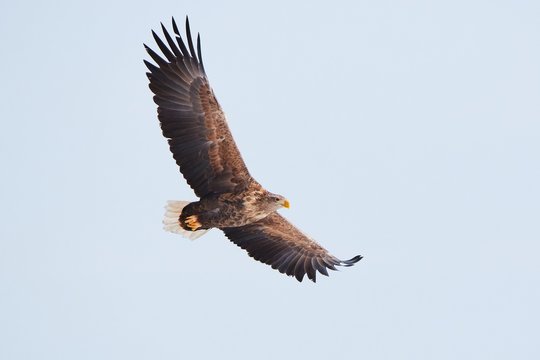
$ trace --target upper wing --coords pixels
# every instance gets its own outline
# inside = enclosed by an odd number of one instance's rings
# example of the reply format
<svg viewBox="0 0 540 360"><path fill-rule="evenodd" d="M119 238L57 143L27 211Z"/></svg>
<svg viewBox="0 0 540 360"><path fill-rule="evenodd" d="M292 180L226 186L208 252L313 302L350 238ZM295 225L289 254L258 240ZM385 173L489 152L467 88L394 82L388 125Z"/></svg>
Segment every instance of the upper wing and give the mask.
<svg viewBox="0 0 540 360"><path fill-rule="evenodd" d="M304 234L276 212L256 222L242 227L222 229L227 237L234 243L246 250L250 256L257 260L270 265L275 269L290 276L294 276L301 282L306 272L309 279L315 282L317 270L324 275L328 276L327 268L336 270L335 266L351 266L362 258L358 255L349 260L344 261L340 260L328 253L328 251Z"/></svg>
<svg viewBox="0 0 540 360"><path fill-rule="evenodd" d="M186 32L189 51L183 41L173 18L173 29L176 35L176 44L162 24L163 33L169 47L152 31L155 40L166 60L145 45L146 50L157 65L144 61L149 71L147 75L150 81L149 87L155 95L154 100L158 107L158 115L163 134L168 140L171 152L186 180L199 197L212 193L230 192L246 187L252 179L243 161L228 127L225 116L210 86L203 67L199 36L197 36L197 54L194 48L188 21L186 17Z"/></svg>

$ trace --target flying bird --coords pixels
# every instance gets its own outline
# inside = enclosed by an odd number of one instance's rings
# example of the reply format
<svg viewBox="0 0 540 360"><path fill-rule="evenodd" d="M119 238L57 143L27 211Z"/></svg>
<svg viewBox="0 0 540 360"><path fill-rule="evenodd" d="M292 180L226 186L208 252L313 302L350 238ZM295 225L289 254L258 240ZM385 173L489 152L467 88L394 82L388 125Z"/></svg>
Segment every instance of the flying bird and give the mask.
<svg viewBox="0 0 540 360"><path fill-rule="evenodd" d="M184 201L171 201L167 203L163 229L180 234L190 239L196 239L212 228L218 228L234 243L248 252L254 259L269 265L280 272L302 281L305 275L315 283L317 272L328 276L327 269L336 270L337 266L351 266L361 259L359 255L344 261L337 258L294 226L276 211L281 208L289 208L289 202L285 197L267 191L250 175L228 127L225 115L211 87L205 71L201 54L200 34L197 35L196 50L192 38L188 18L186 17L186 45L173 18L172 23L174 37L161 25L165 42L152 30L152 34L161 52L161 56L144 44L146 51L156 64L144 60L148 71L149 86L154 95L159 120L163 135L168 139L170 150L185 179L200 200L194 202Z"/></svg>

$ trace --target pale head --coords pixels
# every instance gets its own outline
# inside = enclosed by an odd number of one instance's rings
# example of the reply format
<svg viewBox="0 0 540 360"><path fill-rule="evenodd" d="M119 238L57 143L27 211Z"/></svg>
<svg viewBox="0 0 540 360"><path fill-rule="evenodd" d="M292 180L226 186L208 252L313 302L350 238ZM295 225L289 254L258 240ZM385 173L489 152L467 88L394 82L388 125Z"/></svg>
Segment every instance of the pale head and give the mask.
<svg viewBox="0 0 540 360"><path fill-rule="evenodd" d="M286 208L290 208L290 204L288 200L284 197L280 195L268 192L266 196L266 202L268 205L268 207L274 209L272 210L276 210L283 207Z"/></svg>

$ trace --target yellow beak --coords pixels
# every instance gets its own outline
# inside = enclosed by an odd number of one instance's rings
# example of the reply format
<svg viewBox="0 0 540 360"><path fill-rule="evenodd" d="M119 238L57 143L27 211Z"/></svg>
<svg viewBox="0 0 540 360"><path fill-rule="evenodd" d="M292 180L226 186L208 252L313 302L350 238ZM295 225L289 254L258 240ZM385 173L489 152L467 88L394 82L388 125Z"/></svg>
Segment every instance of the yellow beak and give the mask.
<svg viewBox="0 0 540 360"><path fill-rule="evenodd" d="M288 208L290 208L290 204L288 200L284 200L283 203L283 207Z"/></svg>

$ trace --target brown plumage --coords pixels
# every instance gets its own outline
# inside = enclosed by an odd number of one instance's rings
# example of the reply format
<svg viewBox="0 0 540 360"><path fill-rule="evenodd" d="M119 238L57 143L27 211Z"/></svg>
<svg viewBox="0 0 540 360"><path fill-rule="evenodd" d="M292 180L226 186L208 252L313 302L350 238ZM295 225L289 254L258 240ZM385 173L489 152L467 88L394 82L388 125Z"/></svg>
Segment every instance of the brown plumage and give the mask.
<svg viewBox="0 0 540 360"><path fill-rule="evenodd" d="M171 152L184 177L200 200L192 203L172 201L168 204L164 229L182 234L193 239L211 228L220 228L231 241L247 251L253 258L301 281L305 274L315 283L317 271L324 275L328 275L327 269L336 270L335 266L351 266L363 257L358 256L346 261L339 260L277 213L278 208L289 207L288 201L280 195L270 193L251 177L231 134L224 114L211 88L203 66L199 36L197 36L197 52L192 40L188 19L186 18L187 47L173 18L174 40L165 27L161 25L167 46L153 30L153 36L165 59L145 45L146 50L157 65L144 61L148 69L149 87L155 95L154 100L158 107L158 116L163 134L168 140Z"/></svg>

